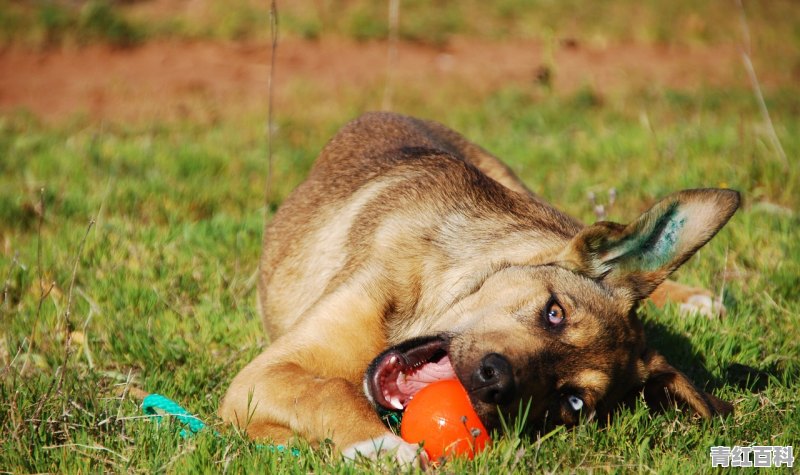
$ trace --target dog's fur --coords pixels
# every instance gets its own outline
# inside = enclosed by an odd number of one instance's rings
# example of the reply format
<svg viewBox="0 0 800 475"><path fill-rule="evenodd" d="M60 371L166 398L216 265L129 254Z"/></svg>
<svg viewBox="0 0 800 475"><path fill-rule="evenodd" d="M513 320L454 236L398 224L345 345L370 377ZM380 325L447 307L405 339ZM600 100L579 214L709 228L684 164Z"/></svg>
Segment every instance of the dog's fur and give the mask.
<svg viewBox="0 0 800 475"><path fill-rule="evenodd" d="M649 295L658 306L670 299L682 303L705 292L665 280L726 223L740 204L737 191L713 189L687 190L668 196L627 226L604 221L587 227L532 194L496 157L439 124L388 113L369 113L345 126L325 147L309 176L285 202L265 232L259 284L259 300L265 328L273 343L235 377L220 407L220 417L245 429L251 437L285 441L296 435L318 442L329 437L346 454L376 455L381 449L395 449L398 459L413 460L417 450L386 431L372 405L403 405L411 395L400 392L401 402L385 384L399 358L408 365L446 354L454 373L469 392L476 411L490 429L498 427L500 413L513 416L521 405L530 404L530 422L575 424L581 417L607 417L619 403L642 394L649 405L679 404L704 417L730 413L731 405L699 390L659 354L648 348L635 309Z"/></svg>

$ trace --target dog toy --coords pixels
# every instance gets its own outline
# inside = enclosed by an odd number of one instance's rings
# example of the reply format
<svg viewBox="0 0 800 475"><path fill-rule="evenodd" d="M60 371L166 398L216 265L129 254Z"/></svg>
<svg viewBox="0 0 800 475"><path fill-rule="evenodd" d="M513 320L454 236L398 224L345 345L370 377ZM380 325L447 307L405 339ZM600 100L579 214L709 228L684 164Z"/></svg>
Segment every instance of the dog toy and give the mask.
<svg viewBox="0 0 800 475"><path fill-rule="evenodd" d="M141 408L145 414L153 417L156 421L160 421L163 416L173 416L186 427L180 430L180 436L184 438L190 437L204 429L207 425L201 420L190 413L176 402L164 396L157 394L148 394L143 398ZM297 448L288 449L283 445L269 445L257 444L258 449L266 449L271 451L284 452L289 452L296 457L301 453ZM218 432L214 431L214 436L221 436Z"/></svg>
<svg viewBox="0 0 800 475"><path fill-rule="evenodd" d="M437 461L450 456L465 456L471 459L491 442L487 431L472 407L467 393L458 380L446 380L433 383L420 390L407 405L401 421L401 438L410 443L422 443L425 451L431 460Z"/></svg>
<svg viewBox="0 0 800 475"><path fill-rule="evenodd" d="M150 394L144 397L141 407L145 414L152 416L159 422L162 416L159 411L164 414L174 416L183 424L191 431L187 432L185 428L180 430L180 435L185 438L196 433L205 428L205 423L182 407L174 401L159 394Z"/></svg>

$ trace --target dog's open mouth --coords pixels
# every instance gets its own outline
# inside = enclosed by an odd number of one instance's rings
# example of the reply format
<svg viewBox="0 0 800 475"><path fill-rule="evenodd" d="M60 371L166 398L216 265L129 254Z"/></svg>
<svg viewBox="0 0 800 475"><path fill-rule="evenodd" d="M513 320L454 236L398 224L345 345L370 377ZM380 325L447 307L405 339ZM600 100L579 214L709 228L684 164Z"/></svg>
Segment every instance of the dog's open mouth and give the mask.
<svg viewBox="0 0 800 475"><path fill-rule="evenodd" d="M428 338L411 340L389 349L377 357L369 367L366 377L366 389L376 404L390 410L403 410L416 393L429 384L440 380L457 379L447 351L448 341L442 337L430 337Z"/></svg>

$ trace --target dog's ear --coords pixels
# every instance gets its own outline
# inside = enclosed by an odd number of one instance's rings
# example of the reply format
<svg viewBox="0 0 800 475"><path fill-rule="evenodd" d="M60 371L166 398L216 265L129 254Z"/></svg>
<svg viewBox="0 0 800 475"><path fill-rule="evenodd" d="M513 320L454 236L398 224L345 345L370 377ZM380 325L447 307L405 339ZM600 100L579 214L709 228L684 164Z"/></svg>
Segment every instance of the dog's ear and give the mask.
<svg viewBox="0 0 800 475"><path fill-rule="evenodd" d="M644 379L641 389L647 404L650 408L661 410L677 405L691 408L693 412L705 418L710 418L716 415L725 416L733 412L733 405L699 389L681 372L670 365L663 356L654 351L649 351L643 359Z"/></svg>
<svg viewBox="0 0 800 475"><path fill-rule="evenodd" d="M599 222L585 228L575 236L557 258L557 264L566 267L595 279L601 279L610 286L624 290L635 300L645 298L674 271L706 243L723 227L739 206L740 197L737 191L720 189L698 189L678 192L659 202L627 226L610 222Z"/></svg>

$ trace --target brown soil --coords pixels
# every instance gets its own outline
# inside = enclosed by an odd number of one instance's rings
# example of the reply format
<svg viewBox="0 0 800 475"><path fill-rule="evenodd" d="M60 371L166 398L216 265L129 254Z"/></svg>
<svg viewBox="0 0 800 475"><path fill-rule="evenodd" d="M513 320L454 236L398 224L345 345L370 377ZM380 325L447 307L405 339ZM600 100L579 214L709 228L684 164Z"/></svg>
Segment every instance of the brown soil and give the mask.
<svg viewBox="0 0 800 475"><path fill-rule="evenodd" d="M203 114L216 117L248 109L264 109L267 100L270 47L267 43L171 42L151 42L134 49L113 49L103 46L35 52L13 48L0 53L0 113L26 108L47 122L57 122L78 114L87 114L91 119L128 121L172 119ZM392 67L394 87L433 92L459 85L482 94L510 84L533 85L548 73L554 92L567 95L582 87L590 87L603 94L666 86L679 89L724 86L747 86L737 52L733 47L667 48L633 44L604 47L585 47L572 41L564 42L547 56L542 45L532 41L499 42L493 43L475 39L455 39L445 51L414 44L400 44ZM286 40L279 45L276 60L276 99L301 105L309 89L321 96L335 97L343 90L353 91L383 88L387 77L387 43L359 43L333 38L316 41Z"/></svg>

